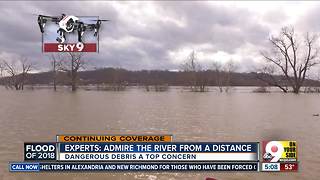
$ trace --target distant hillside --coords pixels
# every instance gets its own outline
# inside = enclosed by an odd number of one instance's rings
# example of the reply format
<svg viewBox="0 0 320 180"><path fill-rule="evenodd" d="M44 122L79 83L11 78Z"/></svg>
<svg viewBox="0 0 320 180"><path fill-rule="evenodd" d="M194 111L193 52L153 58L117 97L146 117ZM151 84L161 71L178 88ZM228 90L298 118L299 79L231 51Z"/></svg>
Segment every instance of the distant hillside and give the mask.
<svg viewBox="0 0 320 180"><path fill-rule="evenodd" d="M79 72L79 84L85 85L90 84L100 84L104 83L108 84L121 83L125 83L129 85L142 85L149 84L147 85L158 84L166 84L174 86L181 86L190 84L190 78L187 72L177 72L158 70L153 70L149 71L145 70L137 71L131 71L123 69L105 68L101 69L87 71L83 71ZM218 73L214 71L205 71L200 74L201 79L206 85L217 86L220 82L220 85L241 86L262 86L267 84L257 78L258 73L232 73L228 74L228 81L220 80L226 76L226 72L222 72ZM36 84L45 85L52 84L53 78L53 72L43 72L41 73L33 74L29 74L27 80L26 84ZM58 84L62 85L67 85L69 81L67 73L59 72L58 77ZM313 80L306 80L304 86L320 86L320 82ZM1 80L3 83L6 78L2 78ZM282 78L280 76L276 78Z"/></svg>

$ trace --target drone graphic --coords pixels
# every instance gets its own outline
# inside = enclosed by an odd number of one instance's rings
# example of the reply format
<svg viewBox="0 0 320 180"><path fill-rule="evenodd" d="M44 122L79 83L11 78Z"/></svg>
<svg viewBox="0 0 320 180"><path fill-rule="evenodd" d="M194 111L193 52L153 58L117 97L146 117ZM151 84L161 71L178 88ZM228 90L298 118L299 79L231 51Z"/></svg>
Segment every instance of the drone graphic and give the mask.
<svg viewBox="0 0 320 180"><path fill-rule="evenodd" d="M60 28L56 31L59 35L56 39L56 41L60 43L64 43L66 40L66 34L68 33L72 33L77 32L78 34L78 42L82 44L82 37L85 31L94 31L94 36L98 36L99 30L103 21L111 21L109 20L103 20L99 19L95 20L90 20L92 21L96 21L96 23L88 24L81 21L78 17L71 15L62 14L61 16L56 16L38 15L38 24L40 28L41 33L44 33L44 28L47 22L51 21L52 22L56 23L59 27Z"/></svg>

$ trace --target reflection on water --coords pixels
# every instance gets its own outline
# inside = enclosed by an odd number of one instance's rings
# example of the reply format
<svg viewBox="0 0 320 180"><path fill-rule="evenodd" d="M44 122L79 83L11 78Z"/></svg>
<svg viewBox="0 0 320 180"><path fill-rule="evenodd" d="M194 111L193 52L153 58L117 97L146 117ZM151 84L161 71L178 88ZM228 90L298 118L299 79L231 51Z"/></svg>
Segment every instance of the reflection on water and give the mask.
<svg viewBox="0 0 320 180"><path fill-rule="evenodd" d="M202 180L206 177L214 177L221 179L239 180L244 179L318 179L320 174L318 170L320 162L320 156L318 152L320 148L320 118L312 115L320 112L320 94L304 94L296 95L292 94L272 93L261 94L257 93L251 93L249 88L238 88L231 93L219 93L215 92L201 93L184 92L174 89L167 92L145 92L140 89L133 89L123 92L81 91L74 93L65 91L55 92L48 90L40 90L19 92L0 89L0 174L1 180L57 179L61 180L66 179L80 180L93 179L135 179L164 180L189 179ZM8 173L8 161L23 161L23 141L55 141L55 134L163 134L174 134L174 141L250 141L273 140L298 140L298 158L300 162L300 172L288 174L280 173L235 173L231 174L221 173L132 173L93 173L89 174L79 173L44 173L40 174L24 173Z"/></svg>

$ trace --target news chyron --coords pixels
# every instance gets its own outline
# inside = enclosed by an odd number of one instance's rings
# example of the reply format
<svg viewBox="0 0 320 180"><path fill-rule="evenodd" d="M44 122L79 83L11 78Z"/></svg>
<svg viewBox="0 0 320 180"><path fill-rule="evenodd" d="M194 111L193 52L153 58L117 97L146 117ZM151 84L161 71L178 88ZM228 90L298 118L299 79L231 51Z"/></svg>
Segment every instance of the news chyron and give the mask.
<svg viewBox="0 0 320 180"><path fill-rule="evenodd" d="M297 141L263 141L262 143L256 142L175 142L172 135L57 135L54 142L28 142L24 143L24 161L18 162L9 162L9 172L120 172L145 171L166 172L215 171L228 172L293 172L298 171L297 150Z"/></svg>

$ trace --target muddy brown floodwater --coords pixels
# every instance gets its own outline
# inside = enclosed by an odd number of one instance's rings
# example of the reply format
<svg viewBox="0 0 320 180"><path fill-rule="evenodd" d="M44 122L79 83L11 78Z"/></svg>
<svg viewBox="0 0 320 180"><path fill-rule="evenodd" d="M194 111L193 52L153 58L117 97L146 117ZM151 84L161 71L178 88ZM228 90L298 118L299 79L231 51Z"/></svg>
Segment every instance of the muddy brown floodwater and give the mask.
<svg viewBox="0 0 320 180"><path fill-rule="evenodd" d="M131 89L121 92L86 91L82 90L75 93L67 91L54 92L50 90L41 90L11 91L0 88L0 180L7 180L57 180L71 179L73 180L102 179L118 180L137 179L162 180L202 180L208 177L214 177L220 180L233 180L252 179L271 180L282 179L299 180L303 179L316 180L320 178L320 117L312 115L320 113L320 94L302 94L298 95L277 93L251 93L250 88L234 88L231 93L224 93L212 92L202 93L182 92L178 89L171 88L168 92L146 92L141 89ZM29 141L55 141L55 134L174 134L174 141L249 141L276 140L296 140L298 144L298 158L300 162L300 170L296 173L218 173L214 172L198 173L59 173L8 173L8 161L23 161L23 142Z"/></svg>

